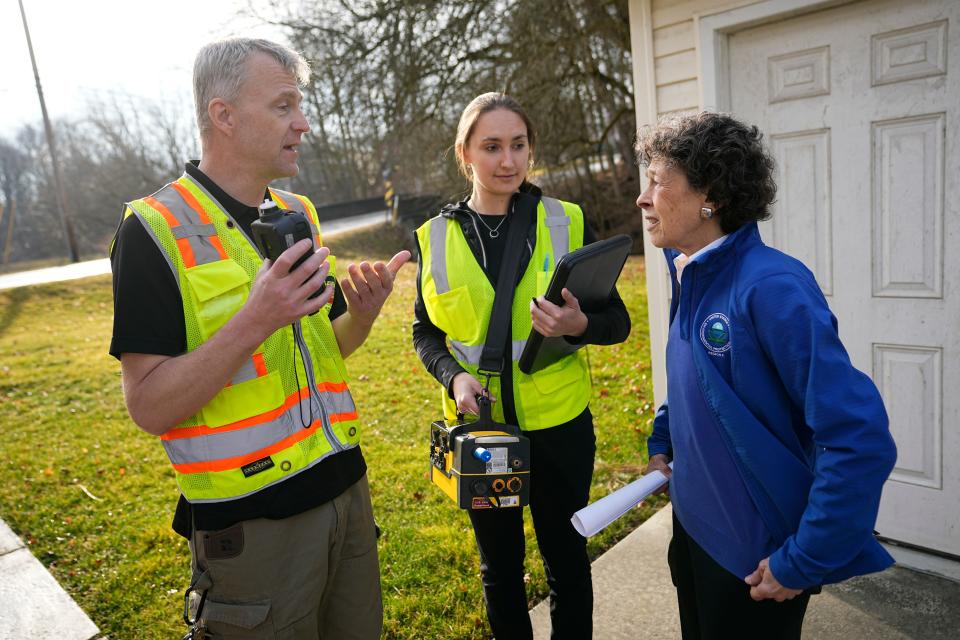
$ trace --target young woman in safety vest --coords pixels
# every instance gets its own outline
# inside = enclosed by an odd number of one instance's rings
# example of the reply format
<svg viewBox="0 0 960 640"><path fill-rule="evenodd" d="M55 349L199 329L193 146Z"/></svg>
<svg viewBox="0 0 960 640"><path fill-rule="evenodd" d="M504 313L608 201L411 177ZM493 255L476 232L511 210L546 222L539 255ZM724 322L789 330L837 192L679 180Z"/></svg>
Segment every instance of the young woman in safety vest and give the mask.
<svg viewBox="0 0 960 640"><path fill-rule="evenodd" d="M563 336L574 345L613 344L626 340L631 326L628 314L616 290L608 304L599 309L582 309L570 291L563 290L565 304L559 307L542 298L559 257L595 240L578 205L543 196L526 178L533 161L535 133L528 116L514 98L498 93L487 93L474 98L461 115L454 147L460 169L473 185L469 198L447 206L415 232L420 254L413 341L421 361L442 386L444 417L478 413L477 396L485 391L477 372L507 239L512 232L526 235L515 288L509 334L501 374L490 382L494 419L519 426L531 442L530 507L550 589L553 638L590 638L592 627L592 582L585 541L570 524L572 514L587 504L595 454L595 438L589 404L591 388L586 358L582 349L530 376L519 371L518 360L531 327L546 336ZM496 638L533 638L524 583L524 538L522 509L468 510L480 553L482 578L489 621ZM519 207L534 209L528 229L510 229Z"/></svg>

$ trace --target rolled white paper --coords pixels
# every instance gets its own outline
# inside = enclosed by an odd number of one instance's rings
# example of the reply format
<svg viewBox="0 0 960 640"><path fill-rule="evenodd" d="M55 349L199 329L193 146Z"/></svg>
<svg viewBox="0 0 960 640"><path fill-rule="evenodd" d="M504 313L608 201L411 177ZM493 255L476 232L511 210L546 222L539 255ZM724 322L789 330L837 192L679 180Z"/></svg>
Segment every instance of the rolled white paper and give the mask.
<svg viewBox="0 0 960 640"><path fill-rule="evenodd" d="M666 476L661 471L654 471L648 474L578 511L572 516L571 521L578 533L585 537L590 537L596 534L642 501L667 482ZM668 467L673 468L672 461Z"/></svg>

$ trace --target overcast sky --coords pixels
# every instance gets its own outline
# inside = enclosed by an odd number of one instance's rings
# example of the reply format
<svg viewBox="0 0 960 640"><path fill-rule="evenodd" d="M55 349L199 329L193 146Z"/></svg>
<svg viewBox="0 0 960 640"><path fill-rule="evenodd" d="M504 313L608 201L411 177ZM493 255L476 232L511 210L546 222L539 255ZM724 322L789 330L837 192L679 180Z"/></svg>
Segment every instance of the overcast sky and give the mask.
<svg viewBox="0 0 960 640"><path fill-rule="evenodd" d="M232 35L249 35L283 41L275 29L236 14L247 5L246 0L90 0L79 2L66 2L62 0L23 0L48 110L53 118L80 115L91 98L107 97L111 91L149 97L160 95L181 96L188 102L191 98L192 61L197 50L209 40ZM21 125L41 121L41 113L17 0L1 0L0 5L0 137L11 137Z"/></svg>

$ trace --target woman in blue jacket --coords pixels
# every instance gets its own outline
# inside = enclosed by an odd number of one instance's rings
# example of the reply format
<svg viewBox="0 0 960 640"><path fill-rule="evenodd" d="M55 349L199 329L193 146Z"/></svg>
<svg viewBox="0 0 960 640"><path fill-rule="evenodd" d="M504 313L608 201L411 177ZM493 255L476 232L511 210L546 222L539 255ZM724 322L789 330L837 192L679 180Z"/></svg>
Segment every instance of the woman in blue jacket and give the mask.
<svg viewBox="0 0 960 640"><path fill-rule="evenodd" d="M674 511L674 535L667 555L679 602L684 640L731 637L798 638L809 597L822 585L888 567L893 561L872 535L883 485L897 458L883 403L872 380L853 367L837 333L837 324L811 272L800 262L762 243L756 222L767 218L776 192L772 160L761 144L762 133L726 115L705 112L669 119L642 133L636 149L650 182L638 200L652 244L665 250L673 287L667 355L668 399L659 409L648 445L651 468L670 474L667 462L674 462L669 488Z"/></svg>

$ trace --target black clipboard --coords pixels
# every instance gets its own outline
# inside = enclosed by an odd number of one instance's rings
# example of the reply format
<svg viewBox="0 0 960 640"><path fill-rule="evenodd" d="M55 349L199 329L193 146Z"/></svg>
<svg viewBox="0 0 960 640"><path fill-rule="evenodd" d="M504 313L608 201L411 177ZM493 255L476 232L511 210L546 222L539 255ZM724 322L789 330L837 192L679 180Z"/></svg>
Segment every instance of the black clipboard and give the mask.
<svg viewBox="0 0 960 640"><path fill-rule="evenodd" d="M589 308L604 304L609 299L632 247L632 240L628 235L621 234L589 245L562 256L544 295L545 299L557 305L564 305L561 290L566 287L579 301L581 308ZM570 344L563 336L546 337L532 328L519 361L519 369L524 373L530 374L540 370L583 346Z"/></svg>

